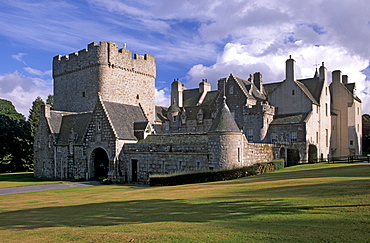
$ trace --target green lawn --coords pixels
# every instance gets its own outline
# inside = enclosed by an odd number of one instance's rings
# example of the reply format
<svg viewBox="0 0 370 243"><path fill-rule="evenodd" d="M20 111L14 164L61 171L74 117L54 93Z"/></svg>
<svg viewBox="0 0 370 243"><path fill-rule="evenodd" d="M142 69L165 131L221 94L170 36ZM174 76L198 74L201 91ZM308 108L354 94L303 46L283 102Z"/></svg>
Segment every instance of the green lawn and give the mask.
<svg viewBox="0 0 370 243"><path fill-rule="evenodd" d="M55 181L51 180L39 179L34 177L33 172L21 172L17 173L0 173L0 189L3 188L8 188L26 186L30 186L47 184L62 183L66 181Z"/></svg>
<svg viewBox="0 0 370 243"><path fill-rule="evenodd" d="M272 173L229 181L196 184L166 187L100 186L75 188L0 196L0 242L182 242L370 242L370 164L316 164L294 166Z"/></svg>

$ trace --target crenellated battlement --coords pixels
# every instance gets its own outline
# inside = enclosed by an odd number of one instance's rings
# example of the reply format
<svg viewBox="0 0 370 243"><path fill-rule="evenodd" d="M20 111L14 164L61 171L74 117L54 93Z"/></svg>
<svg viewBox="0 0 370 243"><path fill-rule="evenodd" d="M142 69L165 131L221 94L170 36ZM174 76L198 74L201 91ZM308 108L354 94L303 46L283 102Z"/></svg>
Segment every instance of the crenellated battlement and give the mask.
<svg viewBox="0 0 370 243"><path fill-rule="evenodd" d="M53 58L53 77L55 78L67 74L87 69L92 67L105 66L113 69L117 68L125 71L152 77L156 77L156 69L155 58L152 56L147 54L143 55L135 54L133 56L131 51L127 50L125 45L120 50L117 43L103 41L99 43L94 42L90 43L87 48L64 56L58 55Z"/></svg>

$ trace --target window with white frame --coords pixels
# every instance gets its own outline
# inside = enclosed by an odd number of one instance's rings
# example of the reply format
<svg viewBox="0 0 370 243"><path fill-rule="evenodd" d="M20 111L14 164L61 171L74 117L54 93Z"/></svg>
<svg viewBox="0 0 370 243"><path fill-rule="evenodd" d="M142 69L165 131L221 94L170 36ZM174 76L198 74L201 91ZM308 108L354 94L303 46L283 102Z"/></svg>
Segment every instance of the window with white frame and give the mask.
<svg viewBox="0 0 370 243"><path fill-rule="evenodd" d="M296 143L297 141L297 132L296 131L292 131L290 135L290 142L292 143Z"/></svg>

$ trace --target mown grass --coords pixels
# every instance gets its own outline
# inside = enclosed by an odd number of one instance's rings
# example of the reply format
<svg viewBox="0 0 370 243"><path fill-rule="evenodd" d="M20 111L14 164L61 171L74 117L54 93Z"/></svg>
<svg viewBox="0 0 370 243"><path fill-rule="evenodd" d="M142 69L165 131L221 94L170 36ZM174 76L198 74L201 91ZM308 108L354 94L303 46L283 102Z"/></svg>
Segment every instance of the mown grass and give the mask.
<svg viewBox="0 0 370 243"><path fill-rule="evenodd" d="M75 188L0 196L0 242L126 242L130 241L139 242L368 242L370 238L370 164L316 164L290 167L273 173L227 181L166 187L100 186Z"/></svg>
<svg viewBox="0 0 370 243"><path fill-rule="evenodd" d="M0 189L3 188L8 188L26 186L40 185L47 184L62 183L65 181L57 181L41 179L35 178L33 172L21 172L17 173L0 173Z"/></svg>

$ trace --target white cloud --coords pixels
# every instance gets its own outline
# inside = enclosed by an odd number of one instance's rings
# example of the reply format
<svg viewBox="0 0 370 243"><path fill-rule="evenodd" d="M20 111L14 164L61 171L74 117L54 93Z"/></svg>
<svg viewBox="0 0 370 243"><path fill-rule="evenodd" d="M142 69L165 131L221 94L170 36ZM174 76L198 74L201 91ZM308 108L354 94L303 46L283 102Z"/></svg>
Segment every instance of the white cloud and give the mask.
<svg viewBox="0 0 370 243"><path fill-rule="evenodd" d="M189 70L188 75L189 80L185 85L190 88L197 86L201 79L206 78L212 85L213 89L217 89L217 81L219 78L226 77L231 73L243 79L247 79L249 75L255 72L262 72L264 84L277 81L281 81L285 79L285 62L288 56L278 55L271 53L267 55L258 55L248 50L259 50L258 44L245 45L232 43L226 44L223 52L218 58L216 63L210 66L206 66L199 64L194 66ZM296 76L298 79L312 77L315 71L315 64L321 64L323 61L328 70L329 83L331 79L331 72L335 70L341 70L343 74L349 75L349 82L355 82L357 89L357 95L362 99L364 104L363 109L364 113L370 113L370 100L367 95L370 91L370 81L362 71L367 68L369 64L368 60L358 55L353 55L347 50L340 47L306 45L300 41L290 48L286 47L285 54L291 54L292 58L296 60Z"/></svg>
<svg viewBox="0 0 370 243"><path fill-rule="evenodd" d="M26 55L28 54L25 53L19 53L15 55L11 55L12 57L13 58L20 62L21 62L25 65L27 65L26 62L21 58Z"/></svg>
<svg viewBox="0 0 370 243"><path fill-rule="evenodd" d="M30 74L38 76L50 76L52 75L52 71L51 70L45 71L43 71L31 68L32 67L25 67L24 70Z"/></svg>
<svg viewBox="0 0 370 243"><path fill-rule="evenodd" d="M163 90L158 90L156 87L155 92L155 102L157 106L161 106L168 107L170 106L170 100L169 96L166 91L168 90L161 89Z"/></svg>
<svg viewBox="0 0 370 243"><path fill-rule="evenodd" d="M23 76L18 72L16 72L2 76L0 76L0 97L7 100L11 101L16 108L18 112L19 112L28 117L28 113L31 106L36 97L39 96L45 101L47 97L47 95L52 93L51 80L44 80L35 78L31 78Z"/></svg>

